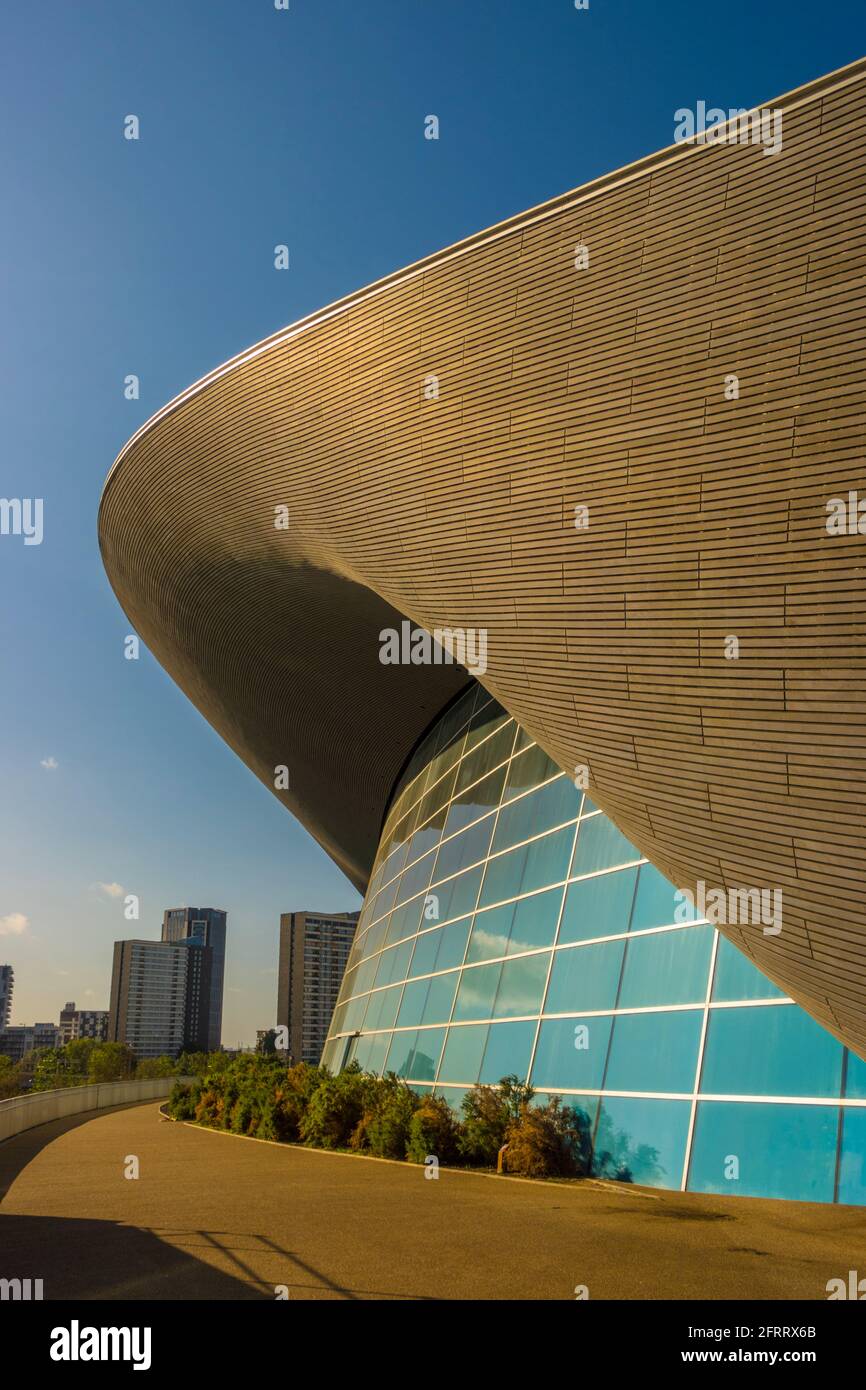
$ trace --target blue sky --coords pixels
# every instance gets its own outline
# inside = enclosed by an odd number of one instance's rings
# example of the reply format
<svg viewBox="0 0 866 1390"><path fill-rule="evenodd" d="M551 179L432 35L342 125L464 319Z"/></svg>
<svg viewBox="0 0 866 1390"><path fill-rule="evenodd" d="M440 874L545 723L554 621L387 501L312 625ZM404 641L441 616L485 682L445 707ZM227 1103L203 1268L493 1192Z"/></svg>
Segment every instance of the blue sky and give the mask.
<svg viewBox="0 0 866 1390"><path fill-rule="evenodd" d="M6 7L0 20L0 187L2 497L44 497L46 531L39 547L0 535L0 959L16 968L14 1022L54 1019L67 997L83 1007L108 1007L112 940L131 935L157 936L164 906L213 905L230 912L224 1042L249 1041L274 1019L278 913L293 908L351 909L359 899L339 871L215 735L148 654L127 663L121 648L128 626L103 573L95 539L101 483L122 443L158 406L220 362L303 314L429 252L673 141L674 111L680 106L752 106L863 55L866 35L863 0L731 0L723 6L683 6L668 0L591 0L588 13L563 0L295 0L285 13L268 0L45 0ZM142 900L138 924L124 921L121 898L98 885L119 886ZM276 243L291 247L291 271L272 268ZM140 141L123 140L124 117L140 117ZM123 399L126 374L140 376L140 400ZM440 141L423 139L424 117L440 117Z"/></svg>

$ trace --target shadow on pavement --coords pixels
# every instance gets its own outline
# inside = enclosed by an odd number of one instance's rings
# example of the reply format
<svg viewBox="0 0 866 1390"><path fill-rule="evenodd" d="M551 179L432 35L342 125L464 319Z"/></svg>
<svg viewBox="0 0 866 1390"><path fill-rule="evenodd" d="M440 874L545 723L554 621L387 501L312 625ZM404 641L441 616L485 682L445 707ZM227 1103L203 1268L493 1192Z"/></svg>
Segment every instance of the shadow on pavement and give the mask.
<svg viewBox="0 0 866 1390"><path fill-rule="evenodd" d="M190 1256L148 1231L114 1221L0 1214L0 1279L42 1279L44 1300L274 1300L273 1288L255 1287Z"/></svg>

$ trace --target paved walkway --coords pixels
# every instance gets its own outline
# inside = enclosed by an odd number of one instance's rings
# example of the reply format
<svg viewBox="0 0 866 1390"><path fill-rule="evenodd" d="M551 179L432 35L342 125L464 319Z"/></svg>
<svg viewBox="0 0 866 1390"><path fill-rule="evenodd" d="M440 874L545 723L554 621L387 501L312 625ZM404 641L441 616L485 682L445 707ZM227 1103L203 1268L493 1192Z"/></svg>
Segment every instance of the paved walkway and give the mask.
<svg viewBox="0 0 866 1390"><path fill-rule="evenodd" d="M163 1121L155 1103L45 1126L0 1144L0 1277L43 1278L46 1299L274 1299L276 1285L287 1285L291 1298L395 1299L573 1299L576 1285L587 1285L592 1299L826 1299L826 1281L855 1269L866 1275L866 1209L671 1194L609 1184L535 1184L443 1171L438 1181L427 1180L419 1168L264 1144ZM122 1176L127 1155L137 1155L141 1177L134 1181Z"/></svg>

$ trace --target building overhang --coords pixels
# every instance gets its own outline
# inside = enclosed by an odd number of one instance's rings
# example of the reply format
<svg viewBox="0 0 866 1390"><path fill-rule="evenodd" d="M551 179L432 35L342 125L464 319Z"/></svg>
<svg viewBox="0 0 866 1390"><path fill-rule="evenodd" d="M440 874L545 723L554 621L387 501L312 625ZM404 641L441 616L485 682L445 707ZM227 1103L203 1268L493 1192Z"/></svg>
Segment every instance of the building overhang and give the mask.
<svg viewBox="0 0 866 1390"><path fill-rule="evenodd" d="M860 892L864 852L864 536L827 534L826 502L862 484L865 255L866 65L863 61L769 104L783 116L783 146L773 155L745 143L679 144L481 233L311 315L228 362L161 409L123 448L107 480L98 518L101 550L111 583L136 632L204 716L362 889L393 783L423 729L469 677L455 666L382 665L379 633L407 618L420 626L483 629L489 636L484 684L564 769L589 766L592 798L678 887L780 889L785 909L778 936L753 923L719 924L727 936L839 1038L866 1052L866 917Z"/></svg>

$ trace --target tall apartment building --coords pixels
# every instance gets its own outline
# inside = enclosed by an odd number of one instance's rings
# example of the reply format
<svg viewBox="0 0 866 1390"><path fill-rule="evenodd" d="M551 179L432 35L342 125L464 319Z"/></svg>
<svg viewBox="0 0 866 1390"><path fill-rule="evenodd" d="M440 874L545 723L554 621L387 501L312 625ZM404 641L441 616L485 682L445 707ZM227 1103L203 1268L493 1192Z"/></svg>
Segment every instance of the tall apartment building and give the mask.
<svg viewBox="0 0 866 1390"><path fill-rule="evenodd" d="M193 971L198 969L207 974L207 979L202 979L200 992L195 996L196 1022L194 1032L198 1040L195 1047L210 1051L218 1050L221 1042L227 914L221 909L188 907L165 910L162 928L162 942L210 947L210 960L203 959L193 963Z"/></svg>
<svg viewBox="0 0 866 1390"><path fill-rule="evenodd" d="M100 1010L78 1010L74 1001L68 1001L60 1012L59 1028L62 1045L83 1038L105 1041L108 1035L109 1012Z"/></svg>
<svg viewBox="0 0 866 1390"><path fill-rule="evenodd" d="M0 965L0 1033L9 1025L11 1015L11 1004L14 981L14 971L10 964Z"/></svg>
<svg viewBox="0 0 866 1390"><path fill-rule="evenodd" d="M317 1064L321 1056L356 930L358 913L325 914L316 912L301 911L281 914L278 980L277 1023L289 1029L289 1054L296 1060Z"/></svg>
<svg viewBox="0 0 866 1390"><path fill-rule="evenodd" d="M175 1056L185 1048L189 977L193 953L186 945L139 939L114 942L114 952L108 1030L108 1040L129 1043L138 1058L166 1055Z"/></svg>

